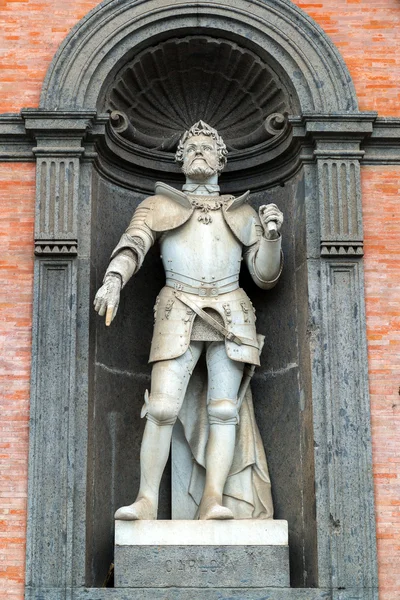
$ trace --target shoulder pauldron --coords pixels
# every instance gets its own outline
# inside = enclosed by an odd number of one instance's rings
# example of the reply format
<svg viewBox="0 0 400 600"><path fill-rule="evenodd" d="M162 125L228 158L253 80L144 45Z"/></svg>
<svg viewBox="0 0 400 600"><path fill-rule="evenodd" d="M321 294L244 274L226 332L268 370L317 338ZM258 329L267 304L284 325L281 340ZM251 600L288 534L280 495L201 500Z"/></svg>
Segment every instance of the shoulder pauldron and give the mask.
<svg viewBox="0 0 400 600"><path fill-rule="evenodd" d="M246 192L246 193L230 202L226 207L224 211L224 215L226 222L234 234L245 247L251 246L257 242L260 238L262 230L258 215L254 209L246 202L250 192Z"/></svg>
<svg viewBox="0 0 400 600"><path fill-rule="evenodd" d="M191 205L185 206L177 203L172 199L164 195L156 195L146 199L140 204L135 212L127 231L127 233L145 224L151 231L158 233L172 230L185 223L190 217L193 212Z"/></svg>

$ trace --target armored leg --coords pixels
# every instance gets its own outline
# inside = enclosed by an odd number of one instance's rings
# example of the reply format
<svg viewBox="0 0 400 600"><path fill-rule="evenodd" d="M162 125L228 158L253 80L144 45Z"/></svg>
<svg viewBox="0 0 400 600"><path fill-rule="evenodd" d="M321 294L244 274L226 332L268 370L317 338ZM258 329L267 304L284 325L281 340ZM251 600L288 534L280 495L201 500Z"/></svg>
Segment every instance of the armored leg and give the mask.
<svg viewBox="0 0 400 600"><path fill-rule="evenodd" d="M206 482L199 512L199 519L228 519L233 518L232 512L227 508L222 506L223 490L232 464L235 446L236 434L236 427L238 420L237 396L243 374L244 364L232 360L227 356L224 342L212 342L207 351L207 361L209 382L208 397L208 411L210 426L210 430L206 453Z"/></svg>
<svg viewBox="0 0 400 600"><path fill-rule="evenodd" d="M147 399L141 415L148 417L141 447L140 463L141 467L140 488L136 501L130 506L123 507L116 511L115 518L122 520L156 519L157 515L159 488L161 479L169 454L171 441L172 429L178 415L183 402L190 377L202 351L203 342L193 342L185 354L176 359L163 361L154 364L152 372L151 387L151 394Z"/></svg>

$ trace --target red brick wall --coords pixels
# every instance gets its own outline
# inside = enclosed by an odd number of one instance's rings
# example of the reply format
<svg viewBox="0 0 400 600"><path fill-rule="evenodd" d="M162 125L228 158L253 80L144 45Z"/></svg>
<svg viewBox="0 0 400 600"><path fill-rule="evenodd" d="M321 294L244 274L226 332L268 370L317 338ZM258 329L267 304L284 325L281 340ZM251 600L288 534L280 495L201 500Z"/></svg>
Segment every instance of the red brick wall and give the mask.
<svg viewBox="0 0 400 600"><path fill-rule="evenodd" d="M368 111L373 110L379 112L380 116L400 116L400 54L399 50L400 4L397 0L294 0L295 4L309 14L325 31L341 53L352 75L359 101L360 110Z"/></svg>
<svg viewBox="0 0 400 600"><path fill-rule="evenodd" d="M23 600L28 423L33 245L34 166L0 164L0 233L2 242L0 311L0 373L2 391L0 398L0 600ZM381 600L396 600L400 598L400 376L396 377L400 360L400 288L400 247L399 189L400 167L363 168L363 201L365 217L366 255L366 289L375 484L376 490L379 565ZM399 45L400 5L398 0L293 0L321 25L342 53L353 77L362 110L377 110L381 116L400 116L400 58ZM54 54L73 25L97 4L97 0L0 0L0 112L17 112L23 107L37 107L44 76Z"/></svg>
<svg viewBox="0 0 400 600"><path fill-rule="evenodd" d="M373 444L373 463L375 486L380 592L382 600L394 600L400 598L400 213L399 209L400 187L400 167L363 167L362 172L363 202L365 241L365 257L367 325Z"/></svg>
<svg viewBox="0 0 400 600"><path fill-rule="evenodd" d="M29 397L33 264L33 238L35 171L34 164L4 164L0 165L0 245L1 249L0 268L1 281L0 286L0 493L0 600L23 599L25 549Z"/></svg>
<svg viewBox="0 0 400 600"><path fill-rule="evenodd" d="M0 0L0 44L1 66L0 89L0 114L6 112L18 112L22 107L38 107L42 83L50 63L59 46L74 25L94 7L99 4L99 0Z"/></svg>

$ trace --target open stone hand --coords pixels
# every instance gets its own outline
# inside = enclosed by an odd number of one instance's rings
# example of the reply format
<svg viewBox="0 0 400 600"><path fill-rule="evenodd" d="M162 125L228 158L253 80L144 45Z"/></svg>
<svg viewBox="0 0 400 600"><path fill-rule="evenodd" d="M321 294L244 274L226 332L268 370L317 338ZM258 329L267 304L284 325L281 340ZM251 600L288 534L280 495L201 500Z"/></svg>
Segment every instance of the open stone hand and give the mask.
<svg viewBox="0 0 400 600"><path fill-rule="evenodd" d="M273 240L278 238L283 221L283 214L275 204L269 204L267 205L262 205L259 209L259 215L262 225L264 229L264 234L267 239Z"/></svg>
<svg viewBox="0 0 400 600"><path fill-rule="evenodd" d="M107 276L103 284L97 293L94 302L94 307L100 316L106 315L105 323L108 327L115 317L117 312L120 298L121 284L121 279L118 275L110 273Z"/></svg>

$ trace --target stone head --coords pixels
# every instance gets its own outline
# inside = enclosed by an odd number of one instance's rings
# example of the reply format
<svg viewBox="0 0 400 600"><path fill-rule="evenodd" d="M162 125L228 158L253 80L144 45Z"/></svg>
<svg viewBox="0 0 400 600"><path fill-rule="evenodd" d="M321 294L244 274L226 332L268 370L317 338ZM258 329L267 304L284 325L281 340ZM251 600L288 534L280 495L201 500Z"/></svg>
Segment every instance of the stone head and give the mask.
<svg viewBox="0 0 400 600"><path fill-rule="evenodd" d="M216 130L200 120L189 129L182 137L179 143L175 158L177 162L181 164L184 174L192 179L201 181L220 174L226 164L227 149L221 137Z"/></svg>

